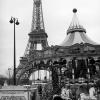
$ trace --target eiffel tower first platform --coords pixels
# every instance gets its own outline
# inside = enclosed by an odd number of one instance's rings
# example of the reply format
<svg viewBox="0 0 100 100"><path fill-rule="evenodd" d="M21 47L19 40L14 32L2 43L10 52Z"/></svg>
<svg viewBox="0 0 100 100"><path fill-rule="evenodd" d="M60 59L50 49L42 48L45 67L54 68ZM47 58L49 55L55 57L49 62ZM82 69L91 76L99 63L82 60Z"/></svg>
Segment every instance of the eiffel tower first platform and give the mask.
<svg viewBox="0 0 100 100"><path fill-rule="evenodd" d="M45 33L45 28L43 19L42 4L41 0L33 0L33 14L32 21L31 32L28 34L29 38L27 46L23 57L21 57L19 66L18 66L16 70L16 74L17 84L22 85L26 84L30 84L29 81L30 76L36 71L41 70L47 70L50 74L50 79L48 80L46 75L44 80L47 86L46 90L45 88L46 94L48 90L49 91L47 95L46 96L46 100L49 100L50 96L54 95L55 94L60 94L61 90L61 88L67 86L71 86L71 88L78 89L76 88L84 84L87 88L91 84L96 86L99 91L100 87L100 45L90 40L86 34L86 29L81 25L80 24L77 17L77 9L73 9L73 17L69 27L67 30L66 38L64 40L60 45L50 46L49 47L48 42L47 40L48 36L46 32ZM37 49L38 45L41 45L41 50L39 50ZM39 79L35 81L40 81L40 79Z"/></svg>

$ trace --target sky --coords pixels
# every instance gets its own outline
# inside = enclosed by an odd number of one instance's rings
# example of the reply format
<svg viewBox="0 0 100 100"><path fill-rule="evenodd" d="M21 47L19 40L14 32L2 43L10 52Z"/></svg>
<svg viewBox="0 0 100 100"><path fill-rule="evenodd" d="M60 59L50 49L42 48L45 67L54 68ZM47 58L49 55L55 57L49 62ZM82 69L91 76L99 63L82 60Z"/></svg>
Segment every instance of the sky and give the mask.
<svg viewBox="0 0 100 100"><path fill-rule="evenodd" d="M86 29L88 37L95 42L99 43L100 45L100 0L42 0L43 13L45 28L46 32L48 35L48 41L49 45L57 45L61 44L64 39L66 35L66 32L71 22L73 15L73 11L72 13L73 8L77 8L77 14L79 21L84 28ZM0 0L0 74L7 75L8 68L13 68L13 36L14 32L13 29L13 24L10 24L9 21L11 17L12 16L19 19L20 25L16 26L16 58L17 66L18 66L20 58L21 57L25 54L24 53L28 40L29 39L28 34L31 30L32 16L33 4L33 0Z"/></svg>

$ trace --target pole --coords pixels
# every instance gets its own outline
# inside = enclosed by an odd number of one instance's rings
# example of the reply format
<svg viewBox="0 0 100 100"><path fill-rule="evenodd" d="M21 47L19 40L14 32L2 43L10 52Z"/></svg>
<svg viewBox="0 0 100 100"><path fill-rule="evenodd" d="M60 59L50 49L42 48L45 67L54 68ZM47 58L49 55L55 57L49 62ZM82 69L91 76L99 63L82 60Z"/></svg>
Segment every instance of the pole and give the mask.
<svg viewBox="0 0 100 100"><path fill-rule="evenodd" d="M14 85L16 85L16 45L15 32L15 17L14 19Z"/></svg>
<svg viewBox="0 0 100 100"><path fill-rule="evenodd" d="M16 42L15 29L15 25L19 25L18 19L17 19L13 17L12 16L10 21L9 21L11 24L14 23L14 64L13 68L14 66L13 73L13 85L16 85Z"/></svg>

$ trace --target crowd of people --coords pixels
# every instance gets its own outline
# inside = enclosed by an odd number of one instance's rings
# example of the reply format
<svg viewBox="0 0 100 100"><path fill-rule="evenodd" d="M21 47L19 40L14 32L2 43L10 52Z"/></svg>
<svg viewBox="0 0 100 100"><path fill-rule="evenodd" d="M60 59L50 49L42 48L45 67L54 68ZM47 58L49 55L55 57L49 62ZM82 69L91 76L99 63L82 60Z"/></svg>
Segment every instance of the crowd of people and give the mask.
<svg viewBox="0 0 100 100"><path fill-rule="evenodd" d="M61 93L60 95L55 95L53 96L53 100L95 100L99 100L100 98L98 99L97 98L97 93L96 89L92 84L87 90L87 87L83 86L78 87L74 92L73 94L73 89L69 87L71 86L64 87L62 88Z"/></svg>

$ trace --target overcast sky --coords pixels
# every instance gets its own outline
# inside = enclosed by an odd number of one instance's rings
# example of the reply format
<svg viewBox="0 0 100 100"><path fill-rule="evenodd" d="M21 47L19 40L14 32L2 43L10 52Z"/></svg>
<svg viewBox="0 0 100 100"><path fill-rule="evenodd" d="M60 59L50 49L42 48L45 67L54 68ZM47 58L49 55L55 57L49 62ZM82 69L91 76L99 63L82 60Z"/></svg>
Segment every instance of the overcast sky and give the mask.
<svg viewBox="0 0 100 100"><path fill-rule="evenodd" d="M74 9L72 8L77 8L78 12L77 13L78 18L80 22L87 31L87 35L94 41L100 44L100 0L42 0L43 13L45 26L45 29L48 35L48 39L49 45L59 45L64 39L66 35L66 32L69 26L73 16L72 10ZM11 16L15 17L19 19L20 25L18 26L16 26L16 39L17 45L16 44L17 51L17 55L16 53L17 59L17 65L19 64L19 60L21 56L23 56L28 40L28 33L30 32L31 28L33 4L33 0L0 0L0 73L5 74L6 74L7 70L9 67L13 67L13 26L14 25L9 23Z"/></svg>

